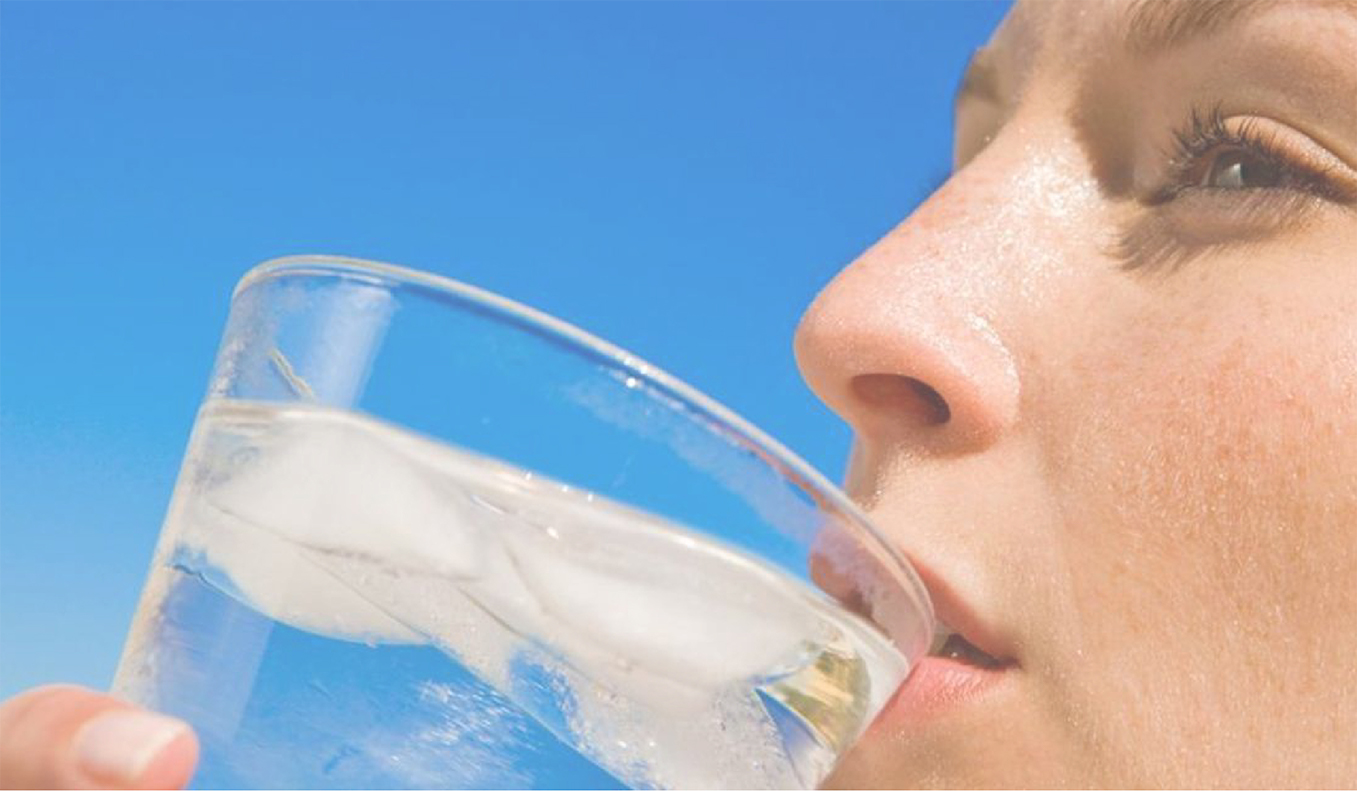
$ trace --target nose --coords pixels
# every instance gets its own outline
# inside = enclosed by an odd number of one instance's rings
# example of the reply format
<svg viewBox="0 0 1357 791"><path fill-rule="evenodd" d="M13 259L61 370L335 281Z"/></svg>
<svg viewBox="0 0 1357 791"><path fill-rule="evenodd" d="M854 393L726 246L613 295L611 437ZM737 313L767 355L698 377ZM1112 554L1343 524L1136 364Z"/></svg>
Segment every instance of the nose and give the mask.
<svg viewBox="0 0 1357 791"><path fill-rule="evenodd" d="M1002 261L982 258L977 251L1003 249L1004 245L988 245L989 225L975 216L982 209L954 183L947 184L895 230L872 247L825 288L804 315L795 337L795 352L802 375L815 393L854 428L860 442L908 446L913 453L952 455L978 451L999 441L1017 420L1020 390L1019 371L1001 322L1005 281Z"/></svg>

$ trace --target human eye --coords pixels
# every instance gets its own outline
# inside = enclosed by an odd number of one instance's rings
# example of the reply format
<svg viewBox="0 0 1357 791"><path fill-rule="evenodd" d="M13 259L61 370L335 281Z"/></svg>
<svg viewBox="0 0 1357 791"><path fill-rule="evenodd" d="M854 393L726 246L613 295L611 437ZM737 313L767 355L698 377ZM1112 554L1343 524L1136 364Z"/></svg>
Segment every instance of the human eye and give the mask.
<svg viewBox="0 0 1357 791"><path fill-rule="evenodd" d="M1280 191L1308 194L1318 198L1339 201L1352 198L1350 189L1344 189L1332 162L1325 162L1287 145L1277 130L1268 128L1265 121L1254 118L1233 119L1228 123L1218 107L1205 113L1194 109L1186 125L1174 133L1174 145L1167 182L1151 199L1151 203L1161 203L1189 192L1211 192L1222 197L1229 193L1255 193L1254 197L1267 197L1259 194Z"/></svg>
<svg viewBox="0 0 1357 791"><path fill-rule="evenodd" d="M1216 246L1264 239L1303 225L1323 208L1357 206L1357 174L1308 136L1277 121L1260 117L1226 117L1218 107L1205 111L1196 108L1174 133L1158 185L1141 198L1145 214L1122 235L1117 252L1128 270L1152 263L1172 263L1176 266Z"/></svg>

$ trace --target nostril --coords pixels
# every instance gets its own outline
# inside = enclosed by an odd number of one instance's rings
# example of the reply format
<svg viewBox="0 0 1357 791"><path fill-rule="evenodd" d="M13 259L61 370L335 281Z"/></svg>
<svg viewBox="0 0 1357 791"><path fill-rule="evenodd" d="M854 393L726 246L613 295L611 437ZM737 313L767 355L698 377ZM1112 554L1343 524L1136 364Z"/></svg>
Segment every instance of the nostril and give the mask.
<svg viewBox="0 0 1357 791"><path fill-rule="evenodd" d="M947 402L934 388L919 380L905 376L906 381L922 401L926 403L932 411L932 424L942 424L948 422L951 416L950 408Z"/></svg>
<svg viewBox="0 0 1357 791"><path fill-rule="evenodd" d="M909 377L905 377L906 382L924 404L925 403L931 412L930 424L942 424L948 422L951 416L950 408L947 402L934 388L919 380Z"/></svg>
<svg viewBox="0 0 1357 791"><path fill-rule="evenodd" d="M887 412L897 416L910 417L922 425L940 425L950 421L951 411L947 402L935 389L924 382L912 377L889 374L865 374L854 377L851 384L855 397L876 411Z"/></svg>

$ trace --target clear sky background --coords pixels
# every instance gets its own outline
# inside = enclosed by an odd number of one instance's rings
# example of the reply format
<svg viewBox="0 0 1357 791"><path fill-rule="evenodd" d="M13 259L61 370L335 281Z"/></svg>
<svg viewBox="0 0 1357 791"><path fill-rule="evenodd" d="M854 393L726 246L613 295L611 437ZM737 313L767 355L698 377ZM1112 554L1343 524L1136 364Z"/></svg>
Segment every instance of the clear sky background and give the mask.
<svg viewBox="0 0 1357 791"><path fill-rule="evenodd" d="M287 253L330 252L391 261L472 282L565 318L659 364L748 417L831 476L839 477L850 434L799 382L789 343L800 311L836 271L906 214L947 175L952 95L965 62L1007 9L988 2L674 3L3 3L0 7L0 696L55 679L104 686L111 678L216 348L232 284L253 263Z"/></svg>

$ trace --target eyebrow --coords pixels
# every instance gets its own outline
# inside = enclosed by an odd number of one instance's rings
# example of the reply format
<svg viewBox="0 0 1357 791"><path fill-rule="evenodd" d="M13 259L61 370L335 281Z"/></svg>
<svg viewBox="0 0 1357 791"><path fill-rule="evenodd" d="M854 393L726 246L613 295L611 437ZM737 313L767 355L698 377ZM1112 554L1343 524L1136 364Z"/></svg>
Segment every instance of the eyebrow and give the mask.
<svg viewBox="0 0 1357 791"><path fill-rule="evenodd" d="M1135 0L1124 14L1125 45L1131 52L1146 55L1155 54L1184 44L1192 39L1218 33L1275 8L1290 5L1301 7L1332 7L1357 15L1357 0L1309 0L1305 3L1282 0Z"/></svg>

